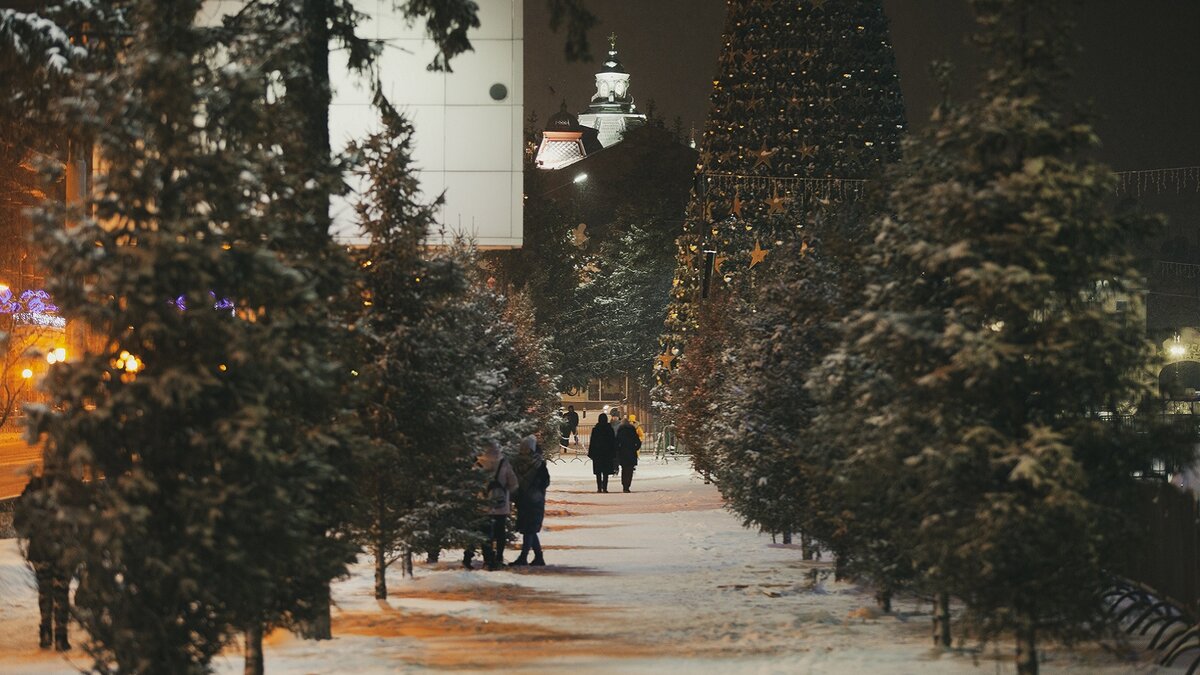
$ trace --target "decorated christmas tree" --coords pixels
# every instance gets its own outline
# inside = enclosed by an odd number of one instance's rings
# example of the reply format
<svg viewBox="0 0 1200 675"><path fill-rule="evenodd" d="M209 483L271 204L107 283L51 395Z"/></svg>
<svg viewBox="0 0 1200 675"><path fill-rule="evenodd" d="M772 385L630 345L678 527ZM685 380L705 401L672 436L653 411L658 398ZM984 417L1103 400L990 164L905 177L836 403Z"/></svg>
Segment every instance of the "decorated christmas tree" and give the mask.
<svg viewBox="0 0 1200 675"><path fill-rule="evenodd" d="M787 241L805 237L820 212L857 198L865 188L865 182L898 157L899 141L905 122L895 61L880 0L796 0L785 2L742 0L729 2L719 73L714 79L709 116L702 139L693 196L679 243L679 261L668 320L667 349L677 349L695 327L693 305L703 297L705 286L752 284L758 265L770 263L770 250Z"/></svg>

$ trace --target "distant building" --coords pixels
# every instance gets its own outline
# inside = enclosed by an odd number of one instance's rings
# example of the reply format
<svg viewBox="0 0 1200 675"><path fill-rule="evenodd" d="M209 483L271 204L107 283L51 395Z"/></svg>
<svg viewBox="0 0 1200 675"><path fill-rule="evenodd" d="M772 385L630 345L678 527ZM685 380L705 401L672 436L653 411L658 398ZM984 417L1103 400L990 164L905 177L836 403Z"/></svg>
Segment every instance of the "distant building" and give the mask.
<svg viewBox="0 0 1200 675"><path fill-rule="evenodd" d="M560 169L575 163L600 150L618 144L630 128L646 123L646 115L637 112L629 85L630 75L617 58L616 35L611 35L608 56L595 80L596 91L587 109L576 118L568 112L565 101L560 112L550 118L537 151L536 167L547 170Z"/></svg>

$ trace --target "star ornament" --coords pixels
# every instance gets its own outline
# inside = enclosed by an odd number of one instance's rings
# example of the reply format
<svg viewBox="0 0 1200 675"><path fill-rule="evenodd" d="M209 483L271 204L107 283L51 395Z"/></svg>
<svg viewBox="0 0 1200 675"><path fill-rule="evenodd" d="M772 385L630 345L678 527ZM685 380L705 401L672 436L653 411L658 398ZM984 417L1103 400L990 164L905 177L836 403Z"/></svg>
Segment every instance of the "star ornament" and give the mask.
<svg viewBox="0 0 1200 675"><path fill-rule="evenodd" d="M587 225L581 222L573 231L574 243L576 247L580 248L584 247L589 238L586 234Z"/></svg>
<svg viewBox="0 0 1200 675"><path fill-rule="evenodd" d="M670 369L671 366L676 357L673 354L665 353L658 356L657 359L660 369L666 370Z"/></svg>
<svg viewBox="0 0 1200 675"><path fill-rule="evenodd" d="M771 169L773 159L773 155L779 150L768 150L765 141L764 142L762 147L756 154L756 162L752 168L757 168L764 165Z"/></svg>
<svg viewBox="0 0 1200 675"><path fill-rule="evenodd" d="M768 201L768 215L779 213L783 213L786 200L778 195L777 190Z"/></svg>
<svg viewBox="0 0 1200 675"><path fill-rule="evenodd" d="M760 242L756 241L754 249L750 253L750 268L752 269L757 265L763 262L769 251L762 248Z"/></svg>
<svg viewBox="0 0 1200 675"><path fill-rule="evenodd" d="M735 192L731 208L731 213L739 217L742 217L742 209L744 204L740 198L740 192Z"/></svg>
<svg viewBox="0 0 1200 675"><path fill-rule="evenodd" d="M721 267L723 263L727 260L727 256L717 255L714 259L714 270L715 274L720 275L721 273Z"/></svg>
<svg viewBox="0 0 1200 675"><path fill-rule="evenodd" d="M815 158L816 154L820 147L816 145L810 145L806 143L806 144L799 146L798 151L799 155L802 159L807 158Z"/></svg>

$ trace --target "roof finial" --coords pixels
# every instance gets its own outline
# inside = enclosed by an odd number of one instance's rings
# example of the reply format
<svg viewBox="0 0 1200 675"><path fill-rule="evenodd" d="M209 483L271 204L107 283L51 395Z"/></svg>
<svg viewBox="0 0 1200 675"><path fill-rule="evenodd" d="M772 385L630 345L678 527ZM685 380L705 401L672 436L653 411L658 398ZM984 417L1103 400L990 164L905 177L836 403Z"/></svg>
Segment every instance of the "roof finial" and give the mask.
<svg viewBox="0 0 1200 675"><path fill-rule="evenodd" d="M610 45L610 52L615 52L616 50L615 45L617 37L614 31L608 38Z"/></svg>

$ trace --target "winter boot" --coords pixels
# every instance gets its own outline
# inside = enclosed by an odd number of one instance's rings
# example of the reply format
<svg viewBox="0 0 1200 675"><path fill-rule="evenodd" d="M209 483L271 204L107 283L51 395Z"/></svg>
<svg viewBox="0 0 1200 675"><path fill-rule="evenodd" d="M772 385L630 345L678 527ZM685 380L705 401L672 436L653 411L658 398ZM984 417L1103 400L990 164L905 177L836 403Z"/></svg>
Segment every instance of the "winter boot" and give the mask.
<svg viewBox="0 0 1200 675"><path fill-rule="evenodd" d="M54 650L61 652L68 651L72 648L68 641L66 634L60 634L55 636L54 645Z"/></svg>
<svg viewBox="0 0 1200 675"><path fill-rule="evenodd" d="M529 564L532 566L545 566L546 564L544 560L542 551L536 552L533 561Z"/></svg>
<svg viewBox="0 0 1200 675"><path fill-rule="evenodd" d="M39 647L42 649L50 649L52 645L52 637L51 628L48 626L41 626L39 629Z"/></svg>
<svg viewBox="0 0 1200 675"><path fill-rule="evenodd" d="M525 566L529 564L527 560L528 553L528 549L523 548L520 553L517 559L507 565L510 567Z"/></svg>

